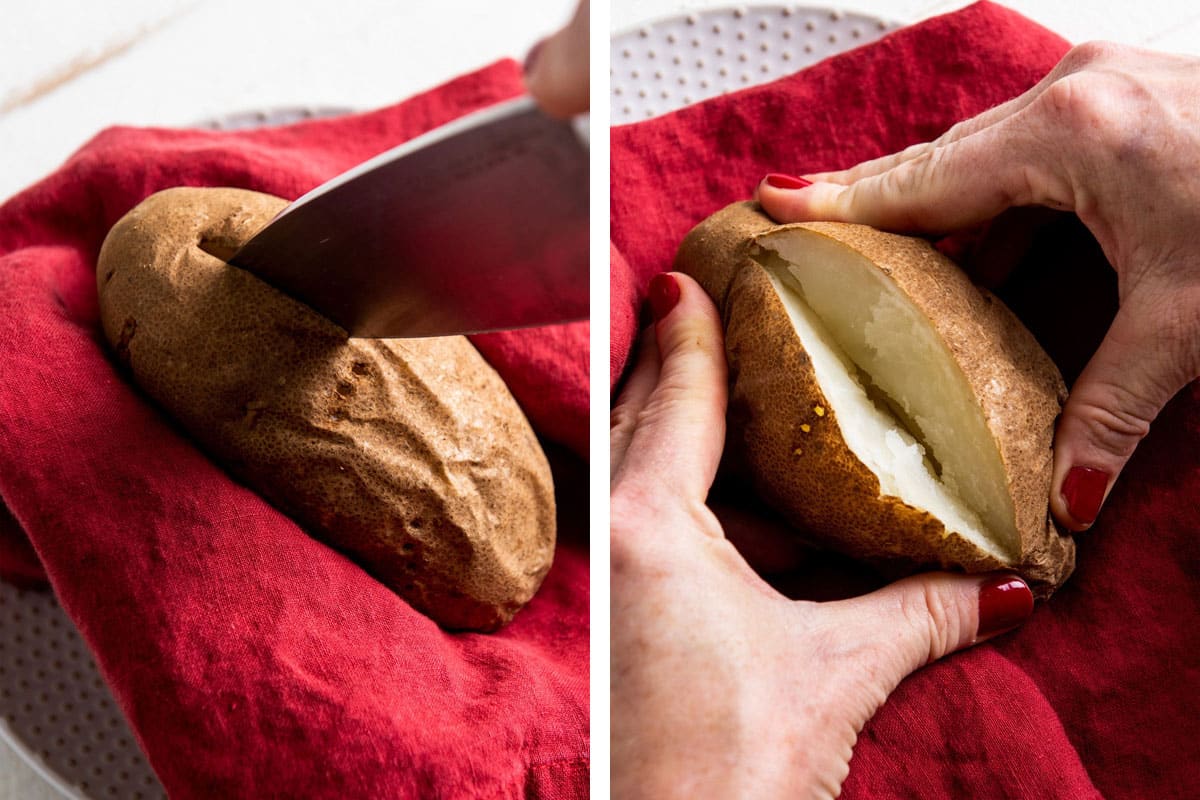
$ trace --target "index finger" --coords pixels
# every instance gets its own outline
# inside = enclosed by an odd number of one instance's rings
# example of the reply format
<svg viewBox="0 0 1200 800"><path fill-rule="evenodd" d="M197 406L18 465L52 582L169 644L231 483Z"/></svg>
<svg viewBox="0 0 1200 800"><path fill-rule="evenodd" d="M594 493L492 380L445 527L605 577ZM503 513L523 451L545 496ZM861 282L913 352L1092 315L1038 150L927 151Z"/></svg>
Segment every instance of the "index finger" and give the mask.
<svg viewBox="0 0 1200 800"><path fill-rule="evenodd" d="M799 189L777 188L765 182L758 189L760 203L769 215L780 222L827 220L860 223L888 230L938 233L958 229L990 219L1010 207L1037 204L1066 209L1074 203L1070 185L1046 165L1043 147L1027 128L1028 108L1001 123L901 163L885 171L845 185L820 181Z"/></svg>

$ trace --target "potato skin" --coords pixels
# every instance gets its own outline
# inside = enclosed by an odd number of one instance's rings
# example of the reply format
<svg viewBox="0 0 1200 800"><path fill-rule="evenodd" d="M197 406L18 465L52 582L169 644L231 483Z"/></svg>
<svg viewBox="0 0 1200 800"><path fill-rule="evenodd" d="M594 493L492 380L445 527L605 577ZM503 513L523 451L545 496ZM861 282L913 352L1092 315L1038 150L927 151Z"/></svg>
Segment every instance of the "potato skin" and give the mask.
<svg viewBox="0 0 1200 800"><path fill-rule="evenodd" d="M534 594L551 565L555 541L555 507L550 469L533 431L501 379L464 337L397 340L353 339L326 318L209 252L231 253L287 204L276 197L241 190L178 188L153 195L116 223L102 247L97 270L102 327L118 358L151 398L167 410L215 459L316 536L349 555L424 614L450 629L495 630L507 622Z"/></svg>
<svg viewBox="0 0 1200 800"><path fill-rule="evenodd" d="M689 233L679 251L674 268L695 277L715 301L723 319L730 379L728 445L735 459L744 464L761 496L813 541L899 574L932 567L978 572L1007 569L1021 573L1039 598L1050 595L1074 570L1074 541L1056 530L1048 514L1053 426L1066 391L1055 366L1001 301L975 286L926 242L835 222L778 226L751 203L739 203L718 212ZM818 384L809 359L765 270L753 259L760 237L795 226L832 238L864 254L895 281L927 315L950 346L980 402L1003 459L1016 511L1022 550L1018 561L1006 565L953 532L925 511L880 494L879 480L844 444L831 407ZM1015 404L983 388L995 379L1021 401Z"/></svg>

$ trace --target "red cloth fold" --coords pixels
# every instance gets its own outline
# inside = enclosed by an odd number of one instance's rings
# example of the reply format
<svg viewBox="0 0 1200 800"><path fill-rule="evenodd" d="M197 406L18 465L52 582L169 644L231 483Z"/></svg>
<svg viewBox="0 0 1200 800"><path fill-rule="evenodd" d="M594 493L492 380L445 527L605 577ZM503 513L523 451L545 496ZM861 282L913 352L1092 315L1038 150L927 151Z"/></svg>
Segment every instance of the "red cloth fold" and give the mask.
<svg viewBox="0 0 1200 800"><path fill-rule="evenodd" d="M1188 798L1200 796L1195 759L1200 747L1200 624L1200 509L1200 387L1193 383L1169 404L1124 472L1093 531L1080 536L1076 575L1017 632L934 664L906 680L863 731L843 791L844 798ZM730 202L746 199L767 172L803 173L844 167L935 137L953 124L1030 89L1069 49L1064 40L1003 7L984 2L910 28L786 78L612 132L612 380L615 385L628 362L644 291L653 274L670 268L676 247L692 225ZM1048 229L1002 293L1072 380L1096 345L1114 311L1115 281L1099 250L1073 223Z"/></svg>
<svg viewBox="0 0 1200 800"><path fill-rule="evenodd" d="M208 460L113 367L97 327L95 257L110 225L155 190L177 185L237 185L290 198L384 149L470 111L520 92L520 68L507 60L379 112L273 129L233 133L117 128L101 133L48 178L0 206L0 494L33 545L60 600L88 642L155 770L172 797L576 797L586 795L588 775L588 573L586 505L574 499L587 471L577 457L552 447L561 506L559 546L554 566L535 600L499 635L448 634L419 614L345 558L304 534L295 524ZM475 343L509 384L539 433L584 452L587 433L587 325L575 325L481 337ZM7 575L28 571L28 556L10 535L0 553Z"/></svg>

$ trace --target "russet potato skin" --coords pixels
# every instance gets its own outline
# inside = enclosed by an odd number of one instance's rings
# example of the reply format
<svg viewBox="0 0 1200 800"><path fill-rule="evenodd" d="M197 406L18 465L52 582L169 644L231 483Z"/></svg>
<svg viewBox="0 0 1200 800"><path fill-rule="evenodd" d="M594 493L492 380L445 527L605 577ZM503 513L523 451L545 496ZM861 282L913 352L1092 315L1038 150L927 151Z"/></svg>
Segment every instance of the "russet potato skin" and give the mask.
<svg viewBox="0 0 1200 800"><path fill-rule="evenodd" d="M811 541L876 564L893 574L931 567L980 572L1007 569L1020 573L1039 597L1049 596L1074 570L1074 541L1056 530L1048 513L1053 427L1066 392L1060 374L1033 338L997 298L971 284L965 275L924 241L840 223L808 223L780 227L749 202L721 210L695 228L681 245L674 268L696 278L716 302L724 323L730 380L728 446L749 472L756 490ZM834 239L864 255L890 276L927 316L951 350L973 389L999 448L1015 505L1022 552L1017 560L1007 565L943 526L935 517L892 496L881 496L878 478L846 447L837 425L837 414L826 399L775 287L752 255L771 232L798 228ZM983 390L999 381L1004 393Z"/></svg>
<svg viewBox="0 0 1200 800"><path fill-rule="evenodd" d="M213 458L318 537L344 552L415 607L446 628L489 631L503 626L533 595L551 565L555 541L555 505L550 469L533 431L501 379L464 337L388 340L348 338L341 327L210 252L231 253L287 204L278 198L242 190L180 188L153 194L116 224L103 245L97 270L102 326L109 343L142 390L171 414Z"/></svg>

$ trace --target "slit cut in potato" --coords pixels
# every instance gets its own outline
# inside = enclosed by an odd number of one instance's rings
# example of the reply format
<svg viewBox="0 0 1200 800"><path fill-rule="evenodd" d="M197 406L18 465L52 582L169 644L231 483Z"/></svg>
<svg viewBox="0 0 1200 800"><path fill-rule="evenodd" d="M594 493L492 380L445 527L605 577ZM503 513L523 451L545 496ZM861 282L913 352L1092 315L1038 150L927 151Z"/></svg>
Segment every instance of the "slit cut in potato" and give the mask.
<svg viewBox="0 0 1200 800"><path fill-rule="evenodd" d="M927 321L887 278L864 259L849 259L849 264L822 261L821 248L799 249L784 235L779 242L763 242L763 247L781 246L790 256L761 259L784 305L834 413L847 447L879 478L881 494L894 496L913 506L926 509L947 526L998 559L1011 561L1018 549L1011 499L991 490L981 476L993 477L995 486L1003 487L1003 465L965 378ZM980 438L967 442L955 435L957 430ZM976 502L981 494L998 509ZM960 491L963 486L976 490L973 494Z"/></svg>
<svg viewBox="0 0 1200 800"><path fill-rule="evenodd" d="M927 566L972 570L1017 569L1043 597L1063 582L1073 567L1073 541L1055 530L1048 513L1053 427L1066 393L1057 369L1011 312L924 241L835 222L777 226L751 204L736 204L709 218L686 237L675 267L696 277L715 300L724 317L731 386L729 446L748 469L758 492L812 539L846 553L904 571Z"/></svg>

